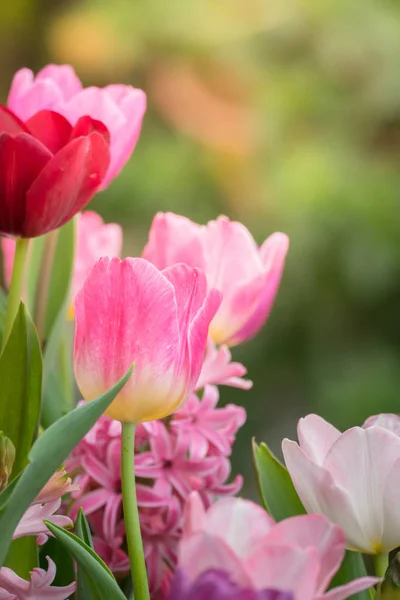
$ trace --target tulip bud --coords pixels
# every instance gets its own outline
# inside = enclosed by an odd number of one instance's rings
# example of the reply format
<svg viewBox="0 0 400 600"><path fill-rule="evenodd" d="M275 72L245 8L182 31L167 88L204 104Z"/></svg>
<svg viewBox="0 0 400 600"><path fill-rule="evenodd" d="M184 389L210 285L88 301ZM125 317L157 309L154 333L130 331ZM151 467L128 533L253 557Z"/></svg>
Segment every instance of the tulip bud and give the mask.
<svg viewBox="0 0 400 600"><path fill-rule="evenodd" d="M15 448L11 440L0 430L0 492L7 486L9 477L10 477L15 459Z"/></svg>

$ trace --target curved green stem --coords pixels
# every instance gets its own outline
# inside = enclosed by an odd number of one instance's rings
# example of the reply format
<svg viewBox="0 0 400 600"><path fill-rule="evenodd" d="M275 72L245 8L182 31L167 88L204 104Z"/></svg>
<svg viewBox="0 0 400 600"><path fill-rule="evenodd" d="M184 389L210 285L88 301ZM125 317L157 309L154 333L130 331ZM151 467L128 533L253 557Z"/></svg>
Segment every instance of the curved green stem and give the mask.
<svg viewBox="0 0 400 600"><path fill-rule="evenodd" d="M134 470L134 441L136 425L132 423L122 423L121 466L124 518L125 522L133 588L135 600L150 600L146 568L144 556L137 503L135 477Z"/></svg>
<svg viewBox="0 0 400 600"><path fill-rule="evenodd" d="M7 342L9 336L20 304L24 280L25 269L28 250L30 240L25 238L18 238L16 242L16 247L12 275L9 290L7 305L7 309L3 334L2 345L2 350L3 350Z"/></svg>

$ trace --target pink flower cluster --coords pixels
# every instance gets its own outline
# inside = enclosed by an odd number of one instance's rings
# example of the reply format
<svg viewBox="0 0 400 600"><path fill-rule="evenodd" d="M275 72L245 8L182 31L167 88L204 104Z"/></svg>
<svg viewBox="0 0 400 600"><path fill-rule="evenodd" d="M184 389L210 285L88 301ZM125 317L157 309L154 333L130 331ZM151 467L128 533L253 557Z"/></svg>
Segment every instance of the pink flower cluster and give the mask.
<svg viewBox="0 0 400 600"><path fill-rule="evenodd" d="M38 546L44 544L47 540L50 533L45 524L44 519L61 527L72 527L72 521L68 516L54 514L60 509L62 496L71 493L76 493L79 488L77 484L73 484L63 468L54 474L46 485L37 496L24 514L13 535L14 540L22 537L31 536L36 537ZM30 581L23 579L7 567L0 567L0 599L5 600L40 600L45 598L51 600L66 600L75 590L75 583L62 587L51 586L55 577L56 567L53 561L47 556L48 570L36 568L31 573Z"/></svg>
<svg viewBox="0 0 400 600"><path fill-rule="evenodd" d="M239 475L227 484L231 470L229 457L236 433L246 420L244 408L232 405L221 408L217 406L219 395L216 386L206 386L201 398L193 393L185 405L167 420L141 424L137 431L135 468L138 480L137 489L141 523L150 585L154 597L163 598L176 565L178 544L182 534L182 521L185 504L191 492L196 490L208 507L215 497L236 494L241 487L242 479ZM74 492L70 515L73 520L81 506L92 528L95 549L115 573L126 574L130 568L125 545L125 531L122 510L120 465L121 424L104 415L75 449L68 463L68 470L76 474L74 482L80 486L80 491Z"/></svg>

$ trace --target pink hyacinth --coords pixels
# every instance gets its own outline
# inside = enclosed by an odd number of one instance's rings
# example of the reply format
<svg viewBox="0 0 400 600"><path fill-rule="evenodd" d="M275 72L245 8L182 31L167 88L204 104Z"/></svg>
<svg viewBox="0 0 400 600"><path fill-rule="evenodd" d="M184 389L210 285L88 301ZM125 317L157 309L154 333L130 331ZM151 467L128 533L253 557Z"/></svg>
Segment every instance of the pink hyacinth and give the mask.
<svg viewBox="0 0 400 600"><path fill-rule="evenodd" d="M229 457L236 433L245 421L245 409L231 405L218 408L218 389L210 386L205 388L202 399L192 394L184 406L171 416L168 421L145 423L138 426L136 439L135 462L136 474L141 481L137 485L139 510L146 558L153 597L163 599L167 592L177 559L178 544L182 533L182 512L188 497L193 490L198 490L205 504L210 505L215 497L238 493L243 480L238 475L232 482L227 483L230 473ZM78 483L82 490L73 493L73 503L70 509L70 516L74 519L80 507L84 510L92 530L95 549L115 573L125 574L129 569L129 561L125 551L125 528L122 511L120 464L121 424L104 415L74 450L67 464L69 471L76 473L74 483Z"/></svg>
<svg viewBox="0 0 400 600"><path fill-rule="evenodd" d="M220 290L224 296L221 306L211 324L210 335L216 344L236 345L254 336L264 324L272 308L281 278L289 243L287 235L280 233L273 234L258 248L249 231L240 223L231 221L225 217L220 217L203 227L184 217L169 213L159 213L154 217L149 236L149 241L142 255L161 269L182 262L205 271L209 287Z"/></svg>
<svg viewBox="0 0 400 600"><path fill-rule="evenodd" d="M218 501L206 511L198 495L193 492L186 506L183 536L179 545L178 562L180 570L193 582L211 569L218 569L229 574L233 582L242 588L258 590L269 589L292 592L294 600L344 600L354 593L371 587L379 579L371 577L365 577L326 592L330 582L342 562L345 551L345 535L339 527L330 523L323 515L304 515L287 519L277 524L262 508L249 501L237 498L227 498Z"/></svg>
<svg viewBox="0 0 400 600"><path fill-rule="evenodd" d="M131 155L138 140L146 107L146 97L143 91L126 85L116 84L100 88L94 87L84 88L70 65L47 65L35 77L32 71L25 68L18 71L14 76L8 98L8 107L20 118L25 121L42 109L53 110L61 114L74 126L81 116L88 115L104 123L111 134L111 162L102 184L103 190L117 176Z"/></svg>
<svg viewBox="0 0 400 600"><path fill-rule="evenodd" d="M219 291L211 289L207 294L205 277L202 272L182 264L173 266L161 272L149 262L141 258L120 260L103 258L99 260L90 273L75 302L75 317L74 366L77 383L85 400L90 401L105 392L125 374L131 365L135 364L133 375L106 411L108 415L122 422L140 422L163 418L178 409L194 389L200 374L206 346L209 325L220 305L221 297Z"/></svg>
<svg viewBox="0 0 400 600"><path fill-rule="evenodd" d="M217 349L213 341L209 338L207 349L199 379L196 386L196 390L202 389L209 384L230 386L246 390L251 389L252 385L252 381L243 379L248 370L240 363L236 362L232 362L232 356L229 348L225 345L221 346Z"/></svg>
<svg viewBox="0 0 400 600"><path fill-rule="evenodd" d="M104 224L101 216L92 211L87 211L80 214L77 221L76 246L71 288L71 303L68 314L73 318L73 303L76 295L82 287L85 280L96 261L105 256L120 256L122 245L122 228L116 223ZM3 237L1 241L3 253L4 276L6 285L9 286L12 272L16 241L12 238L7 238Z"/></svg>
<svg viewBox="0 0 400 600"><path fill-rule="evenodd" d="M66 600L74 593L76 586L75 581L69 585L61 587L51 586L56 574L56 564L47 556L48 566L48 571L36 567L30 574L30 581L21 578L9 568L5 567L0 567L0 596L1 600Z"/></svg>

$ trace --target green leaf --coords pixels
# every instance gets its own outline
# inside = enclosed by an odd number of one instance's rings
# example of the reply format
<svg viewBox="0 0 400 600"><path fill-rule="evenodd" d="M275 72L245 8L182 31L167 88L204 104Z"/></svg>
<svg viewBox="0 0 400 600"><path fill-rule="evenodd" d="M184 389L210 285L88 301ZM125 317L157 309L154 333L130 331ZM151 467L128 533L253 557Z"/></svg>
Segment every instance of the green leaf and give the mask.
<svg viewBox="0 0 400 600"><path fill-rule="evenodd" d="M75 580L75 568L73 560L70 554L65 549L63 545L54 537L49 537L49 538L45 545L41 548L40 557L40 567L47 570L48 566L47 555L52 559L56 566L56 573L54 581L52 585L55 586L66 586Z"/></svg>
<svg viewBox="0 0 400 600"><path fill-rule="evenodd" d="M305 510L297 494L287 470L282 464L274 455L264 442L259 447L253 438L253 458L257 481L262 502L265 508L268 512L275 520L279 521L288 517L296 515L304 514Z"/></svg>
<svg viewBox="0 0 400 600"><path fill-rule="evenodd" d="M4 566L11 568L14 571L22 578L29 579L29 574L33 568L38 567L38 548L35 537L30 536L28 537L24 537L13 541L11 545L5 561Z"/></svg>
<svg viewBox="0 0 400 600"><path fill-rule="evenodd" d="M76 219L72 219L58 231L58 237L51 274L50 284L48 292L48 301L46 313L45 328L45 338L48 340L61 313L64 321L66 317L66 309L69 298L74 260Z"/></svg>
<svg viewBox="0 0 400 600"><path fill-rule="evenodd" d="M0 334L1 332L0 339L0 344L2 340L2 336L4 328L6 315L7 307L7 296L4 289L0 286Z"/></svg>
<svg viewBox="0 0 400 600"><path fill-rule="evenodd" d="M1 400L0 405L0 428L12 441L16 449L16 456L11 477L14 478L26 465L28 461L28 455L37 431L40 410L42 375L42 360L39 341L32 321L23 303L21 303L14 322L13 327L5 348L0 357Z"/></svg>
<svg viewBox="0 0 400 600"><path fill-rule="evenodd" d="M366 576L367 573L362 555L356 552L346 551L345 557L339 570L331 581L330 589L350 582L358 578ZM359 592L351 597L352 600L371 600L371 594L370 590L364 590L366 591Z"/></svg>
<svg viewBox="0 0 400 600"><path fill-rule="evenodd" d="M76 600L94 600L91 590L92 587L82 566L78 563L77 570L77 581ZM82 507L79 511L76 523L76 534L88 547L94 550L89 525L83 512Z"/></svg>
<svg viewBox="0 0 400 600"><path fill-rule="evenodd" d="M46 525L53 534L64 546L71 554L83 571L90 585L94 600L127 600L111 572L105 564L88 545L75 535L49 522L45 521Z"/></svg>
<svg viewBox="0 0 400 600"><path fill-rule="evenodd" d="M48 353L45 353L44 362L43 389L42 400L41 425L46 429L68 412L65 409L67 405L61 383L61 377L58 369L52 363L51 366L47 360Z"/></svg>
<svg viewBox="0 0 400 600"><path fill-rule="evenodd" d="M125 384L133 372L132 366L127 374L111 389L97 399L76 408L57 421L40 436L33 446L29 455L30 462L19 478L12 492L8 497L7 501L0 509L0 566L3 564L15 529L25 511L52 475L107 408Z"/></svg>

